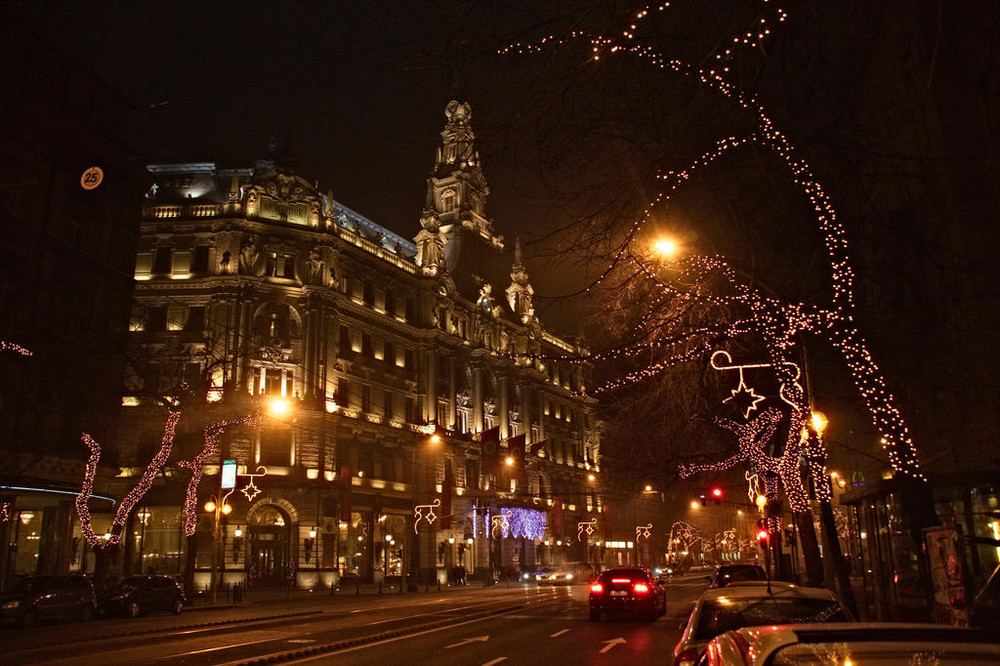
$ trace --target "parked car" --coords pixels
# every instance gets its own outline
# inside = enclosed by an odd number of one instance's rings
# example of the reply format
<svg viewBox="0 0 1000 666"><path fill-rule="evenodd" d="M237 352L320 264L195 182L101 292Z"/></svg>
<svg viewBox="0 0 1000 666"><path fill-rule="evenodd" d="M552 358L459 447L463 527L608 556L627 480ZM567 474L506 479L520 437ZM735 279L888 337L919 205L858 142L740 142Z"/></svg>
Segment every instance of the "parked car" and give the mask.
<svg viewBox="0 0 1000 666"><path fill-rule="evenodd" d="M666 612L666 590L647 570L640 568L617 568L604 571L590 587L589 607L591 621L599 621L604 613L618 613L625 612L639 616L652 621Z"/></svg>
<svg viewBox="0 0 1000 666"><path fill-rule="evenodd" d="M1000 662L1000 646L995 633L930 624L862 623L827 623L801 625L767 626L740 629L721 634L708 643L705 653L697 663L701 666L745 666L817 663L856 664L907 664L922 663L968 665Z"/></svg>
<svg viewBox="0 0 1000 666"><path fill-rule="evenodd" d="M709 577L710 588L722 588L735 581L766 581L768 577L763 567L757 564L727 564L719 567L714 576Z"/></svg>
<svg viewBox="0 0 1000 666"><path fill-rule="evenodd" d="M186 603L186 599L183 590L176 580L170 576L164 575L147 574L128 576L114 585L100 597L98 607L101 613L123 615L134 617L153 611L168 611L178 615L182 612Z"/></svg>
<svg viewBox="0 0 1000 666"><path fill-rule="evenodd" d="M5 622L18 622L27 627L36 624L39 620L60 619L78 619L85 622L92 618L96 609L96 596L92 582L83 575L63 575L59 576L26 576L15 579L0 596L0 617Z"/></svg>
<svg viewBox="0 0 1000 666"><path fill-rule="evenodd" d="M688 666L697 662L709 641L726 631L764 625L817 622L844 622L853 620L829 589L801 587L789 583L744 581L733 583L724 588L706 590L698 599L683 629L681 638L674 650L675 666Z"/></svg>
<svg viewBox="0 0 1000 666"><path fill-rule="evenodd" d="M536 575L535 580L540 585L561 585L580 583L586 583L590 581L594 578L594 570L591 564L584 562L577 562L553 566L549 570Z"/></svg>

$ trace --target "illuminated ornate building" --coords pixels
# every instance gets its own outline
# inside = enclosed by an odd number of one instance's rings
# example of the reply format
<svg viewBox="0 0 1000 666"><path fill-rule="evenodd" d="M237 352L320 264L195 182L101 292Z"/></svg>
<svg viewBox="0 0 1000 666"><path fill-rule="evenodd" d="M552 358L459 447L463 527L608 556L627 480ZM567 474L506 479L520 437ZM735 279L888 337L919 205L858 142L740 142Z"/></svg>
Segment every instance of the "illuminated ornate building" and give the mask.
<svg viewBox="0 0 1000 666"><path fill-rule="evenodd" d="M282 415L266 410L260 430L233 430L207 462L199 493L200 518L190 545L185 545L180 506L188 473L168 467L127 528L125 569L181 572L185 553L196 547L196 585L203 585L212 566L214 516L200 506L219 489L220 459L236 458L238 490L251 480L245 475L266 467L266 476L252 479L260 494L229 499L234 510L222 520L220 550L228 582L276 583L294 576L298 586L329 585L337 575L375 582L412 571L412 583L442 579L457 566L485 575L486 571L586 559L596 555L577 540L577 523L600 515L592 478L598 472L599 431L586 393L588 368L556 358L584 351L544 329L533 308L530 279L516 241L510 247L484 212L489 190L474 145L470 105L451 101L414 243L361 216L297 174L289 158L274 154L250 168L222 169L208 163L148 167L156 183L146 197L137 264L123 439L130 465L120 478L123 493L159 446L166 414L162 398L176 394L182 381L199 393L181 420L176 456L190 460L203 444L197 433L215 414L250 411L254 406L284 407Z"/></svg>

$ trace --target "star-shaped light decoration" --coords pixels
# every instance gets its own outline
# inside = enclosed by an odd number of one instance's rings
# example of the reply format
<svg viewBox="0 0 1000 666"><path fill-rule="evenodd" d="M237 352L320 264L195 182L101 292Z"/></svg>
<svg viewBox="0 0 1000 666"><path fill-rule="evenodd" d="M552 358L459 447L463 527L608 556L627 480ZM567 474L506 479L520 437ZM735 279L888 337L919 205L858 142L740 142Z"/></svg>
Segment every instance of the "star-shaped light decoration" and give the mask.
<svg viewBox="0 0 1000 666"><path fill-rule="evenodd" d="M252 477L250 481L245 487L240 490L247 498L248 502L252 502L257 495L261 492L259 488L256 487L253 481Z"/></svg>
<svg viewBox="0 0 1000 666"><path fill-rule="evenodd" d="M723 402L731 402L744 413L744 418L749 418L750 412L757 409L757 404L765 399L765 397L755 393L753 389L745 384L741 377L740 383L736 389L732 390L732 395L728 398L724 399Z"/></svg>

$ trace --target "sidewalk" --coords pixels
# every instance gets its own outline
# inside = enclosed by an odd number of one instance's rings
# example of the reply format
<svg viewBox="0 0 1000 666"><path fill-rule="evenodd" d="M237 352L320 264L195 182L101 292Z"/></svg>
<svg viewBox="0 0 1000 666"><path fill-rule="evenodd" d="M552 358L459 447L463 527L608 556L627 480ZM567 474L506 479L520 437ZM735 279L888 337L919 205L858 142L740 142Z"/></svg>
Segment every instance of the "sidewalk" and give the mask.
<svg viewBox="0 0 1000 666"><path fill-rule="evenodd" d="M196 611L226 608L236 608L260 605L273 605L310 600L355 599L363 598L372 600L382 597L399 597L478 590L507 589L508 585L504 582L488 587L483 587L482 581L472 581L466 585L442 585L418 586L417 591L400 593L398 586L382 586L381 593L378 585L368 584L349 584L332 591L328 588L311 590L280 587L251 588L245 591L243 600L239 602L232 601L232 590L219 589L216 603L212 605L210 592L204 591L190 597L184 611ZM521 583L511 582L510 588L521 586Z"/></svg>

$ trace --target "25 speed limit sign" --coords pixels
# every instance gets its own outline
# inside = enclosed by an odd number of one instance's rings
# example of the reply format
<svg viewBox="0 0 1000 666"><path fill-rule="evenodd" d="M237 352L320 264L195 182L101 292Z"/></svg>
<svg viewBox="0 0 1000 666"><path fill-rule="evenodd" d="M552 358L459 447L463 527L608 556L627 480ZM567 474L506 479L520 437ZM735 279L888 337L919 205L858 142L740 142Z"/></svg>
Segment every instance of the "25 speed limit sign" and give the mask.
<svg viewBox="0 0 1000 666"><path fill-rule="evenodd" d="M80 180L81 187L85 190L92 190L98 187L104 179L104 172L100 167L92 166L84 171Z"/></svg>

